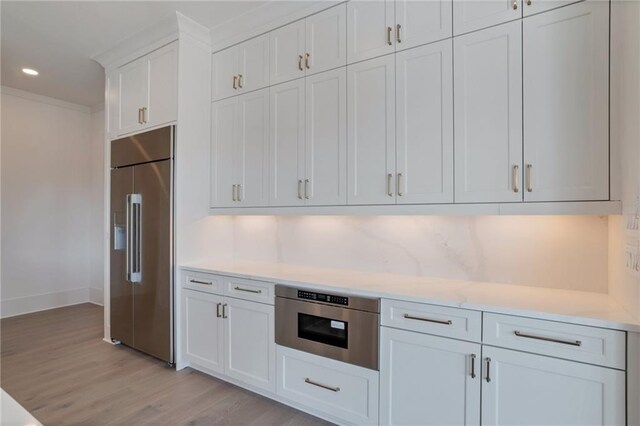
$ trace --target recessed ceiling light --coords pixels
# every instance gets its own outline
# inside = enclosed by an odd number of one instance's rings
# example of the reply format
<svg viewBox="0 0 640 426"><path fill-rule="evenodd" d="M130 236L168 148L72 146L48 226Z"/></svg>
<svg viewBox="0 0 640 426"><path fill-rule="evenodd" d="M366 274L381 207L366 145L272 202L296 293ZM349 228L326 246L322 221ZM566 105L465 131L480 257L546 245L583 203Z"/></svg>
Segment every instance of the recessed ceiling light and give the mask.
<svg viewBox="0 0 640 426"><path fill-rule="evenodd" d="M33 76L37 76L39 73L39 72L33 69L27 68L23 68L22 70L25 74Z"/></svg>

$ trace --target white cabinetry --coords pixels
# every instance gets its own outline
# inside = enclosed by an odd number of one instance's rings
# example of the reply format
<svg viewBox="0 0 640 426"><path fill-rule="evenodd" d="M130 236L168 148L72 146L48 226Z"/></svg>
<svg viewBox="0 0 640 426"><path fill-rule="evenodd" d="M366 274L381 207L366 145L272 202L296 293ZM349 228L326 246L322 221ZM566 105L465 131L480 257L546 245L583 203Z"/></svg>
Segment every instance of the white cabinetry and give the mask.
<svg viewBox="0 0 640 426"><path fill-rule="evenodd" d="M342 66L346 64L346 6L342 4L270 32L271 67L270 81L272 85Z"/></svg>
<svg viewBox="0 0 640 426"><path fill-rule="evenodd" d="M267 34L249 40L238 45L213 54L212 75L212 101L217 100L266 87L269 83L269 38Z"/></svg>
<svg viewBox="0 0 640 426"><path fill-rule="evenodd" d="M184 354L187 359L200 365L214 372L222 372L224 368L223 357L223 323L218 321L223 298L219 295L184 289L183 294L184 338L185 353Z"/></svg>
<svg viewBox="0 0 640 426"><path fill-rule="evenodd" d="M625 425L625 373L622 371L488 346L483 346L482 424L499 426L519 424L546 425Z"/></svg>
<svg viewBox="0 0 640 426"><path fill-rule="evenodd" d="M395 0L395 7L396 31L395 46L396 51L397 51L452 37L452 3L456 1L448 0Z"/></svg>
<svg viewBox="0 0 640 426"><path fill-rule="evenodd" d="M211 190L210 199L212 207L247 206L263 206L268 204L268 173L269 89L264 89L213 103L212 108L211 180Z"/></svg>
<svg viewBox="0 0 640 426"><path fill-rule="evenodd" d="M609 3L599 1L587 1L523 19L524 85L524 154L526 178L525 201L609 200L609 129L608 122L609 46L608 41Z"/></svg>
<svg viewBox="0 0 640 426"><path fill-rule="evenodd" d="M528 0L455 0L453 3L453 29L454 35L458 35L514 20L522 17L522 3Z"/></svg>
<svg viewBox="0 0 640 426"><path fill-rule="evenodd" d="M480 390L481 386L480 369L481 344L472 343L389 328L381 327L381 415L381 425L478 425L480 421Z"/></svg>
<svg viewBox="0 0 640 426"><path fill-rule="evenodd" d="M341 68L271 87L271 205L287 206L294 205L338 205L346 203L346 70Z"/></svg>
<svg viewBox="0 0 640 426"><path fill-rule="evenodd" d="M109 123L109 130L118 136L165 124L177 120L177 63L178 43L174 42L119 68L115 72L115 81L111 79L110 84L116 84L117 88L114 102L116 106L113 118L114 122Z"/></svg>
<svg viewBox="0 0 640 426"><path fill-rule="evenodd" d="M455 134L455 171L456 179L455 202L503 202L522 201L521 175L522 171L522 66L521 21L516 21L454 38Z"/></svg>

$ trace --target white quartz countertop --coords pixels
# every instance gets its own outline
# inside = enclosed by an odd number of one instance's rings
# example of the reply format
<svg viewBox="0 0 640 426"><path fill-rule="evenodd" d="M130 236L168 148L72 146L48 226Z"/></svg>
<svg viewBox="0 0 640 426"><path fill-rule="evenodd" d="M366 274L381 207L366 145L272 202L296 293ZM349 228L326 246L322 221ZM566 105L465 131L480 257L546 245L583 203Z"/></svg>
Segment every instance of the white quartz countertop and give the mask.
<svg viewBox="0 0 640 426"><path fill-rule="evenodd" d="M279 284L367 296L433 304L489 312L524 316L613 329L640 332L640 319L633 317L617 302L607 294L567 290L423 277L314 267L277 263L236 261L223 263L207 262L198 262L182 265L183 269L272 282Z"/></svg>

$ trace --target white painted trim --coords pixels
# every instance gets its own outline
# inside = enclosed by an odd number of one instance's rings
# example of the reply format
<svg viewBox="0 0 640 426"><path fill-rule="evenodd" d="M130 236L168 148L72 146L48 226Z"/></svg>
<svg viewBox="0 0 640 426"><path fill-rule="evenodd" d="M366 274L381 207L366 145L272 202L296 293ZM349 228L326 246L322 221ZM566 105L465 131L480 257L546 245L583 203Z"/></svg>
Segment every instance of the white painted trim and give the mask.
<svg viewBox="0 0 640 426"><path fill-rule="evenodd" d="M372 205L322 206L272 207L210 208L210 214L219 216L226 215L335 215L437 215L460 216L495 215L620 215L622 210L621 201L605 201L603 202L564 202L542 203L501 203L459 204L391 205Z"/></svg>
<svg viewBox="0 0 640 426"><path fill-rule="evenodd" d="M7 86L0 86L0 93L3 95L8 95L18 97L25 99L50 105L69 109L89 114L91 113L91 108L87 106L73 103L37 94L19 89L12 88Z"/></svg>
<svg viewBox="0 0 640 426"><path fill-rule="evenodd" d="M267 2L263 5L216 26L210 30L211 38L212 52L218 51L288 24L332 7L345 1L327 0L323 1L293 2L281 1L273 1Z"/></svg>
<svg viewBox="0 0 640 426"><path fill-rule="evenodd" d="M103 288L95 288L91 287L90 289L89 287L89 302L93 303L97 305L103 306L104 295L103 294Z"/></svg>
<svg viewBox="0 0 640 426"><path fill-rule="evenodd" d="M89 302L89 288L82 288L50 293L7 299L0 301L0 317L5 318L30 313Z"/></svg>

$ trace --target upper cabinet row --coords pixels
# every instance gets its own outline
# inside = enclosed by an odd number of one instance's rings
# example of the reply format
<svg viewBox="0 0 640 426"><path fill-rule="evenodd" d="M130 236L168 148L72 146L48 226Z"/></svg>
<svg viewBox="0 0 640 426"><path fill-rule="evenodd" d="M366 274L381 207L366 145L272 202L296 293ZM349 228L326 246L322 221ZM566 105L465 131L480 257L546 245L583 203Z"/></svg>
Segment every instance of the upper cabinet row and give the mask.
<svg viewBox="0 0 640 426"><path fill-rule="evenodd" d="M432 0L427 1L405 0L383 0L379 1L353 1L336 6L219 52L213 56L212 97L214 101L331 69L459 35L559 7L580 0L504 0L470 1Z"/></svg>
<svg viewBox="0 0 640 426"><path fill-rule="evenodd" d="M177 96L178 42L173 42L116 69L107 75L107 112L108 116L106 133L110 138L132 133L175 121L177 117Z"/></svg>

